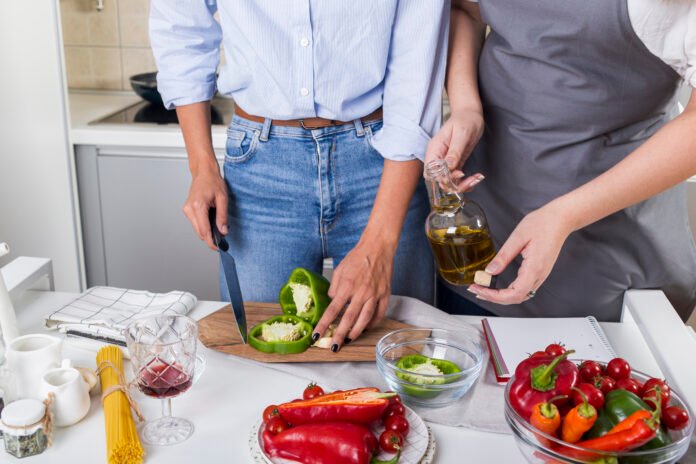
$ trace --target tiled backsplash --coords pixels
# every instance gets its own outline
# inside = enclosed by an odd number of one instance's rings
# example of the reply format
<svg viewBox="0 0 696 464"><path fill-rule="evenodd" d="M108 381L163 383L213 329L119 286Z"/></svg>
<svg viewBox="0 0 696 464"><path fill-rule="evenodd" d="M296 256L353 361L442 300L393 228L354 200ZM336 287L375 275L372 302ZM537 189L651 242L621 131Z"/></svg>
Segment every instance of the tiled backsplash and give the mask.
<svg viewBox="0 0 696 464"><path fill-rule="evenodd" d="M68 82L69 88L123 90L130 89L129 76L139 73L156 70L155 62L149 47L148 26L149 0L103 0L104 7L102 11L96 10L96 0L60 0L63 34Z"/></svg>

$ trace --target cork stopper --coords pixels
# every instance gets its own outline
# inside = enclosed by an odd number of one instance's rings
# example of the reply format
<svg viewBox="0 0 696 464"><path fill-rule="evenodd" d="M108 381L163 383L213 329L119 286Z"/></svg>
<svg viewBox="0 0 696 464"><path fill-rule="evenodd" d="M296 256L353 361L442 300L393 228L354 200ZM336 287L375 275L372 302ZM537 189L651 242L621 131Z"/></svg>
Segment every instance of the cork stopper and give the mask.
<svg viewBox="0 0 696 464"><path fill-rule="evenodd" d="M474 279L474 283L481 286L492 288L496 289L497 280L497 276L493 275L481 270L475 272Z"/></svg>

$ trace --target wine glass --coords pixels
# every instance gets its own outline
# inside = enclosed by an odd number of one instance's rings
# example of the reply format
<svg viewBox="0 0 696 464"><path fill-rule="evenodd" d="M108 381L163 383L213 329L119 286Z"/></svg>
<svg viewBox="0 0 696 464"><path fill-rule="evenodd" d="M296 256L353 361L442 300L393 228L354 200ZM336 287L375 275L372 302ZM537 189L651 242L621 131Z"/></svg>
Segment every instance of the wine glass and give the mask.
<svg viewBox="0 0 696 464"><path fill-rule="evenodd" d="M126 341L136 382L141 392L148 396L162 399L162 417L146 422L142 429L141 437L146 443L154 445L170 445L180 443L186 440L193 434L194 426L189 420L171 416L171 399L188 390L193 383L196 365L197 323L189 317L181 315L159 315L136 320L126 328Z"/></svg>

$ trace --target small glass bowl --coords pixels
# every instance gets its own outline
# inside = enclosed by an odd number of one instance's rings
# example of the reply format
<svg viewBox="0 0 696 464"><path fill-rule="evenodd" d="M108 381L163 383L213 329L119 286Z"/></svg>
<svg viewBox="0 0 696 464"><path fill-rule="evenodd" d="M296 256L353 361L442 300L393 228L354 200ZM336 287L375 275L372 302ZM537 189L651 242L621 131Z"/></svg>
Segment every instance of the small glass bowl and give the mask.
<svg viewBox="0 0 696 464"><path fill-rule="evenodd" d="M481 333L473 327L464 327L456 330L434 329L402 329L389 333L380 339L376 346L376 361L378 369L391 389L399 394L405 403L428 407L444 407L457 401L469 390L479 376L484 362L484 353ZM418 354L431 358L454 362L462 372L440 375L417 374L427 379L431 379L437 383L429 384L413 383L405 379L414 374L395 365L404 356Z"/></svg>
<svg viewBox="0 0 696 464"><path fill-rule="evenodd" d="M591 462L657 464L671 464L677 462L686 452L690 444L690 438L694 431L694 415L680 395L672 389L670 405L682 407L689 413L690 421L685 429L668 431L673 442L665 447L649 450L610 453L596 451L564 442L558 438L544 433L534 427L513 409L509 400L509 392L514 379L514 375L507 384L505 390L505 417L520 450L529 464L585 464ZM630 375L643 383L651 377L635 370Z"/></svg>

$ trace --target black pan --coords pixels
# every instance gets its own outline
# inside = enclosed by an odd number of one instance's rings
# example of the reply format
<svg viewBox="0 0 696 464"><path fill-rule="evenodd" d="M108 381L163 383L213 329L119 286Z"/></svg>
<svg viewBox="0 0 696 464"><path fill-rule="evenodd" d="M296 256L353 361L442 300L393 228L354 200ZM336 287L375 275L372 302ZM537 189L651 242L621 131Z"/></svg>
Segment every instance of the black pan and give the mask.
<svg viewBox="0 0 696 464"><path fill-rule="evenodd" d="M150 102L157 105L163 106L162 98L157 89L157 79L156 81L157 72L150 72L130 76L130 82L131 86L137 95Z"/></svg>

